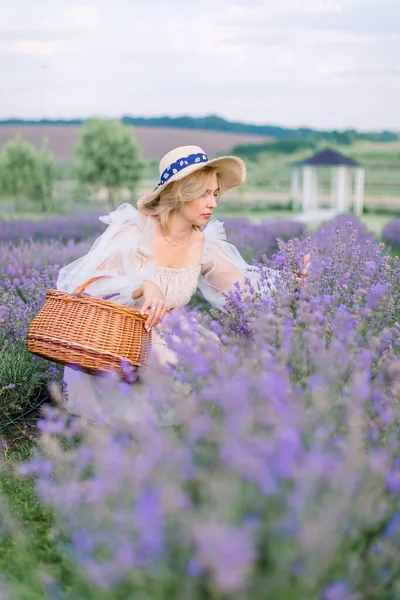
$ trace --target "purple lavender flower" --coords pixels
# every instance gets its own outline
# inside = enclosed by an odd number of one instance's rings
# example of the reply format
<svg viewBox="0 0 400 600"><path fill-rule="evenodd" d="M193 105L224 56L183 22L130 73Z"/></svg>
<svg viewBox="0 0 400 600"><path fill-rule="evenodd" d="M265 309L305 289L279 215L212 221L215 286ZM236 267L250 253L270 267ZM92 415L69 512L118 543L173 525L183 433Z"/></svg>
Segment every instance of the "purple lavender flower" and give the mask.
<svg viewBox="0 0 400 600"><path fill-rule="evenodd" d="M116 293L113 293L106 295L101 298L104 300L111 300L113 298L120 296L120 293L118 292L114 292Z"/></svg>
<svg viewBox="0 0 400 600"><path fill-rule="evenodd" d="M155 486L151 486L143 491L137 500L134 510L134 517L137 523L139 536L138 549L138 556L142 558L145 563L150 559L159 558L164 546L164 524L163 511L160 493Z"/></svg>
<svg viewBox="0 0 400 600"><path fill-rule="evenodd" d="M230 592L240 589L253 563L255 551L250 532L245 529L228 528L216 523L207 523L195 527L194 535L197 548L197 557L200 564L212 573L216 580L219 588L225 591Z"/></svg>
<svg viewBox="0 0 400 600"><path fill-rule="evenodd" d="M325 591L324 596L324 600L352 600L354 597L350 590L349 585L346 581L336 581L328 586Z"/></svg>
<svg viewBox="0 0 400 600"><path fill-rule="evenodd" d="M396 583L397 556L394 550L399 506L398 456L400 377L399 338L400 262L350 215L322 225L310 238L278 235L278 231L235 221L230 232L254 259L276 252L259 266L262 282L267 280L269 266L279 269L280 277L273 296L260 284L249 293L236 287L227 297L227 313L176 310L163 322L163 334L178 360L165 368L152 355L138 385L124 385L127 402L126 412L114 401L121 382L114 377L98 377L109 398L92 419L67 418L61 409L47 407L41 420L40 452L21 471L35 476L40 500L54 511L57 526L69 534L69 552L94 589L137 591L138 583L145 581L147 595L155 597L167 579L176 595L215 597L234 594L261 600L269 588L276 597L343 599L363 598ZM34 310L42 301L45 288L58 273L42 243L31 248L34 266L27 260L22 269L15 260L0 285L0 330L13 345L18 343ZM293 276L306 252L313 254L307 284L296 292ZM136 419L126 417L131 406L138 410ZM127 377L137 373L123 361ZM19 257L27 258L28 249L21 248ZM89 410L86 397L79 400Z"/></svg>
<svg viewBox="0 0 400 600"><path fill-rule="evenodd" d="M396 218L386 224L382 231L382 239L390 246L396 248L400 248L400 219Z"/></svg>

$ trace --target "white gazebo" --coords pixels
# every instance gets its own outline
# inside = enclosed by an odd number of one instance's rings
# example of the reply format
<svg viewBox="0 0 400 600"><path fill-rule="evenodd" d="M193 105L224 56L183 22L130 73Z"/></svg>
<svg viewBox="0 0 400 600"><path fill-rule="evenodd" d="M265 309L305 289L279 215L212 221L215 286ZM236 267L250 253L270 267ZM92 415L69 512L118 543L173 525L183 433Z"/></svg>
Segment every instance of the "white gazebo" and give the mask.
<svg viewBox="0 0 400 600"><path fill-rule="evenodd" d="M310 213L315 212L323 208L338 214L348 212L353 205L356 216L363 213L365 181L365 169L357 162L333 150L326 149L305 160L292 164L291 191L294 210ZM327 181L330 189L322 191L321 187L322 183L326 185Z"/></svg>

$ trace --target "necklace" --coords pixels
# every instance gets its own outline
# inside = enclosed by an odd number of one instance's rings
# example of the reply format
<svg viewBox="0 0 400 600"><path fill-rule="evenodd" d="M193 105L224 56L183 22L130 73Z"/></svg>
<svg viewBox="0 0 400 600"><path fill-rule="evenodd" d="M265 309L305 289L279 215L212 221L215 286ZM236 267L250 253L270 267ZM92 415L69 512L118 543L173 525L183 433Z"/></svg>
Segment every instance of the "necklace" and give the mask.
<svg viewBox="0 0 400 600"><path fill-rule="evenodd" d="M171 241L167 239L167 238L164 234L164 232L162 228L161 229L162 235L165 240L166 241L172 246L176 247L179 246L183 245L191 236L193 229L191 231L189 235L184 241L177 244L172 243Z"/></svg>

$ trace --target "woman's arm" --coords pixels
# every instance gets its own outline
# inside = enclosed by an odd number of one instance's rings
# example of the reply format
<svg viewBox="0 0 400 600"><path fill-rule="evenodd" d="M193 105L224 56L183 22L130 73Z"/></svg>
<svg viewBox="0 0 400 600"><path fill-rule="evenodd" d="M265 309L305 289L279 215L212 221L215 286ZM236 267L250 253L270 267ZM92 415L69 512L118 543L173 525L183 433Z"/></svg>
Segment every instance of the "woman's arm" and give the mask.
<svg viewBox="0 0 400 600"><path fill-rule="evenodd" d="M72 293L79 286L94 277L102 276L87 287L88 293L96 297L112 296L112 300L121 304L132 305L134 301L133 296L138 296L144 281L154 279L155 263L150 259L143 268L138 269L136 256L139 248L147 253L146 243L147 239L146 223L142 219L135 208L128 204L124 204L109 215L99 219L108 224L107 229L96 239L88 253L75 261L61 268L57 280L57 289Z"/></svg>
<svg viewBox="0 0 400 600"><path fill-rule="evenodd" d="M167 303L159 287L151 278L147 279L144 277L150 277L150 273L143 272L141 281L136 278L131 295L132 301L142 297L144 298L141 310L141 314L149 314L144 327L149 331L158 325L164 317L167 311ZM108 284L120 289L125 287L124 257L122 252L119 253L104 260L97 268L99 272L104 271L113 271L115 274ZM133 234L129 227L125 227L116 233L113 239L129 234ZM131 250L129 259L130 263L136 262L136 249L133 255ZM128 281L129 294L133 288Z"/></svg>
<svg viewBox="0 0 400 600"><path fill-rule="evenodd" d="M202 265L202 271L199 280L199 288L207 300L215 307L223 311L227 294L237 283L243 289L247 281L256 285L260 280L261 274L258 268L247 263L240 254L236 247L227 242L224 228L222 223L218 221L213 221L202 231L205 238ZM266 282L263 276L262 283L269 287L265 289L265 293L269 293L276 288L274 284L279 276L279 272L270 268Z"/></svg>

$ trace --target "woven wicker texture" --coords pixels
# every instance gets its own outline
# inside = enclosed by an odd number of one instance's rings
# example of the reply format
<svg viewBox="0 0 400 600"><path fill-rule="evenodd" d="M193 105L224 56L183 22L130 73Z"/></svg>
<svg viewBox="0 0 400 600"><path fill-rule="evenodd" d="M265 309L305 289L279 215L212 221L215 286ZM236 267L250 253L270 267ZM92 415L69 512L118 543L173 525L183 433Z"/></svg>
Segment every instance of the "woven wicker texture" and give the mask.
<svg viewBox="0 0 400 600"><path fill-rule="evenodd" d="M89 280L82 285L72 294L56 290L48 290L44 304L32 321L26 339L26 345L30 352L55 362L71 366L75 365L90 373L114 370L124 377L120 362L123 358L133 366L142 366L146 361L151 341L151 333L147 332L144 327L147 315L141 315L139 311L110 301L82 295L87 286L98 277Z"/></svg>

